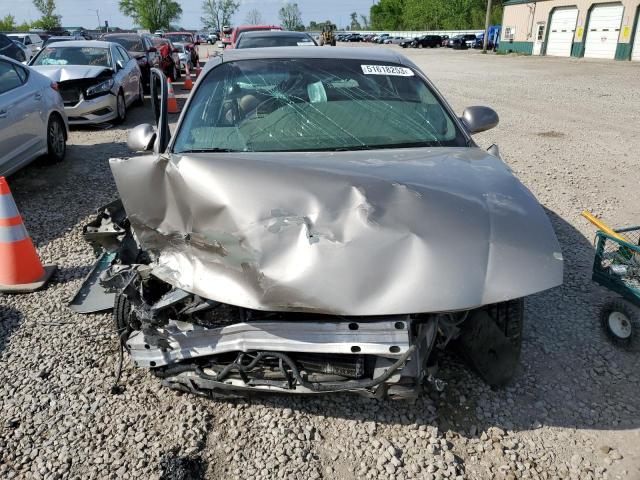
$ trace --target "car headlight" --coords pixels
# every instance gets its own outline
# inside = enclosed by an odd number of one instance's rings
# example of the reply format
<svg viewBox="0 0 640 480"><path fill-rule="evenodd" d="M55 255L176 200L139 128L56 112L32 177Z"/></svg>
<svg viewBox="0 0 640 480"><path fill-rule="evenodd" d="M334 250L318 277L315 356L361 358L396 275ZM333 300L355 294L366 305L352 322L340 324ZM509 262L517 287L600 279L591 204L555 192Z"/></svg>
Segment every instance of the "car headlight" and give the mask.
<svg viewBox="0 0 640 480"><path fill-rule="evenodd" d="M86 89L86 93L87 97L91 97L103 95L108 93L112 88L114 84L114 79L109 79L105 81L93 86Z"/></svg>

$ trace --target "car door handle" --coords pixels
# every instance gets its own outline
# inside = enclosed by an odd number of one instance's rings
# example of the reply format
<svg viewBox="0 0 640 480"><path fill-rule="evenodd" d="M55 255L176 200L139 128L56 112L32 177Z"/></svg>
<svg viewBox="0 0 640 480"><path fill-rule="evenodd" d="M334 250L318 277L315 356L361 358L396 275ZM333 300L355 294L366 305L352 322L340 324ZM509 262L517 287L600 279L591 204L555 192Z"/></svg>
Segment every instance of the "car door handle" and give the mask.
<svg viewBox="0 0 640 480"><path fill-rule="evenodd" d="M40 100L42 98L42 94L40 93L35 93L34 97L36 100Z"/></svg>
<svg viewBox="0 0 640 480"><path fill-rule="evenodd" d="M0 118L6 118L7 116L8 115L6 110L2 110L1 112L0 110Z"/></svg>

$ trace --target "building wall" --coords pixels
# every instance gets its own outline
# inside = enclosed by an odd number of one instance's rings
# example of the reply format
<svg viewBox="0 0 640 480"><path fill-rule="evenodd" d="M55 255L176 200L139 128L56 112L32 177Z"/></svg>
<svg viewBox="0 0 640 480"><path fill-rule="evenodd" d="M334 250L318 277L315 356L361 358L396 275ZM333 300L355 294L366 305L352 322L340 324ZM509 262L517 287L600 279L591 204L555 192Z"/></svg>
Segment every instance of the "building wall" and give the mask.
<svg viewBox="0 0 640 480"><path fill-rule="evenodd" d="M581 58L584 54L585 27L590 9L595 5L605 3L621 3L624 9L617 50L615 58L619 60L628 60L631 56L631 43L636 26L637 11L640 4L640 0L622 0L618 2L585 0L541 0L536 2L509 4L504 5L501 40L499 48L501 52L515 52L529 54L533 53L535 36L537 32L537 25L545 24L545 40L551 12L556 7L576 6L578 10L578 16L572 51L572 56ZM540 53L545 51L544 41Z"/></svg>

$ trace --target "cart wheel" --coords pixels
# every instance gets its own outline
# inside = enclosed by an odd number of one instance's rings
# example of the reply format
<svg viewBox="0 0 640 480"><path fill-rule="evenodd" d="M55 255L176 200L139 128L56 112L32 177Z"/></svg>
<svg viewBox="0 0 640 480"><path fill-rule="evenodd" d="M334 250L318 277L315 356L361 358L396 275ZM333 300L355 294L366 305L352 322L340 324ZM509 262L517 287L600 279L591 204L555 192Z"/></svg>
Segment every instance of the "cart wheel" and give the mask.
<svg viewBox="0 0 640 480"><path fill-rule="evenodd" d="M606 302L601 309L600 317L602 326L610 340L616 345L624 348L631 349L638 343L638 339L640 324L640 309L633 304L623 299L613 299Z"/></svg>

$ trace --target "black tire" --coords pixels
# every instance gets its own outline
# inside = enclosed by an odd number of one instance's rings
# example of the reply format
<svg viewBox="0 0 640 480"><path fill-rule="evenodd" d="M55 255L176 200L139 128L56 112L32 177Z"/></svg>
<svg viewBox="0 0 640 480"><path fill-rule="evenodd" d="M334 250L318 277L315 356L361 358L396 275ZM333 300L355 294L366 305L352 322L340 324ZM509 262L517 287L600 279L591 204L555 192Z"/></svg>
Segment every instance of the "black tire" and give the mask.
<svg viewBox="0 0 640 480"><path fill-rule="evenodd" d="M114 303L113 315L114 315L115 326L118 331L118 335L124 332L131 333L134 329L131 323L136 323L134 314L132 314L132 307L128 299L123 294L117 294Z"/></svg>
<svg viewBox="0 0 640 480"><path fill-rule="evenodd" d="M600 323L608 338L617 346L629 350L638 350L640 346L640 308L626 300L619 298L609 300L602 305L600 312Z"/></svg>
<svg viewBox="0 0 640 480"><path fill-rule="evenodd" d="M486 383L493 387L499 387L507 385L515 375L520 359L524 318L524 299L517 299L492 305L470 312L468 317L460 327L461 333L453 344L458 353L470 366L476 370Z"/></svg>
<svg viewBox="0 0 640 480"><path fill-rule="evenodd" d="M116 117L114 120L114 124L123 124L126 120L126 103L123 91L119 91L117 96Z"/></svg>
<svg viewBox="0 0 640 480"><path fill-rule="evenodd" d="M54 114L49 118L47 129L47 159L52 163L58 163L65 159L66 151L66 129L63 120L58 115Z"/></svg>
<svg viewBox="0 0 640 480"><path fill-rule="evenodd" d="M136 107L137 106L143 106L144 104L144 93L145 95L143 82L141 81L139 85L139 91L138 96L135 102Z"/></svg>

